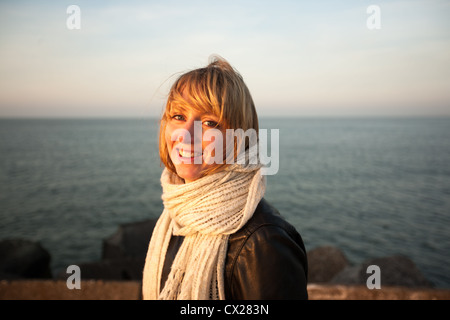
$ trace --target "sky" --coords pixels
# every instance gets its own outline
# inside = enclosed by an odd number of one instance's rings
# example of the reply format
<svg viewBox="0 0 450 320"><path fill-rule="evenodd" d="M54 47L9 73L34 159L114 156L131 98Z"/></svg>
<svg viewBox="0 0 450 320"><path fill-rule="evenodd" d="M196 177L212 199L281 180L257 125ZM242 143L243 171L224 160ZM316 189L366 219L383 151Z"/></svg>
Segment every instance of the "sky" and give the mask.
<svg viewBox="0 0 450 320"><path fill-rule="evenodd" d="M78 118L101 117L160 117L170 86L181 73L207 65L210 55L217 54L228 60L242 75L251 91L259 116L450 116L450 0L368 1L364 0L328 1L176 1L80 1L7 1L1 0L0 8L0 117L74 117ZM67 23L76 21L72 11L66 12L70 4L80 7L79 29L69 28ZM379 15L367 10L372 4L379 8Z"/></svg>

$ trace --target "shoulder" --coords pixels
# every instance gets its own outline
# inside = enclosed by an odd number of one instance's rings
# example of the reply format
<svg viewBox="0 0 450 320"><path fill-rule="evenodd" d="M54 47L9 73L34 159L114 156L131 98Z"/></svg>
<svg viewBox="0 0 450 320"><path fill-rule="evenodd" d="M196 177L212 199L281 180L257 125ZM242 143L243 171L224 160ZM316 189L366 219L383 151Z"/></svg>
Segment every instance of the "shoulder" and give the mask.
<svg viewBox="0 0 450 320"><path fill-rule="evenodd" d="M263 198L257 207L253 216L242 229L230 236L229 240L225 274L228 287L228 297L246 299L298 297L303 296L306 289L306 282L307 268L306 251L301 237L297 230L281 216L277 210Z"/></svg>
<svg viewBox="0 0 450 320"><path fill-rule="evenodd" d="M300 235L297 231L268 201L263 198L259 203L251 219L247 223L247 224L234 234L230 235L230 242L237 243L244 241L252 240L252 238L265 235L269 236L273 233L279 233L292 238L300 244L304 250L304 245Z"/></svg>

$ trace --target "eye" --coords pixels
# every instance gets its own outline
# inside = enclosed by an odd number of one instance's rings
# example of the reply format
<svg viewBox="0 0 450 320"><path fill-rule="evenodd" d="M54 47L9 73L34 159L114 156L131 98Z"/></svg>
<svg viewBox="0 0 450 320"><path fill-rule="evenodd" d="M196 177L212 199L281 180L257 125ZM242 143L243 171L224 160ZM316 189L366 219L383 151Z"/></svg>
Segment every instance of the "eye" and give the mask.
<svg viewBox="0 0 450 320"><path fill-rule="evenodd" d="M207 120L202 123L208 127L213 128L219 127L217 126L219 125L218 122L211 120Z"/></svg>
<svg viewBox="0 0 450 320"><path fill-rule="evenodd" d="M180 114L176 114L172 116L171 115L171 119L180 121L184 120L184 116Z"/></svg>

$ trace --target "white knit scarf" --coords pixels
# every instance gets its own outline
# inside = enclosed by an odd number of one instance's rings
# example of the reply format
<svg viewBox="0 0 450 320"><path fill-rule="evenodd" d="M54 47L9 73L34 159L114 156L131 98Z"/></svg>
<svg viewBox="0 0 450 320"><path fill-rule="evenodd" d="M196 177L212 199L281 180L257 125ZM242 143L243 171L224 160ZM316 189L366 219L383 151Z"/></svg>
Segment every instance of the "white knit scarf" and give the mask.
<svg viewBox="0 0 450 320"><path fill-rule="evenodd" d="M156 225L150 242L143 274L143 299L170 299L195 300L224 299L224 269L229 235L239 230L252 216L265 191L265 177L261 175L260 165L235 165L230 165L223 171L206 176L186 184L175 174L166 169L162 172L161 180L163 191L164 210ZM184 240L174 260L168 277L161 291L160 284L167 249L172 235L184 236Z"/></svg>

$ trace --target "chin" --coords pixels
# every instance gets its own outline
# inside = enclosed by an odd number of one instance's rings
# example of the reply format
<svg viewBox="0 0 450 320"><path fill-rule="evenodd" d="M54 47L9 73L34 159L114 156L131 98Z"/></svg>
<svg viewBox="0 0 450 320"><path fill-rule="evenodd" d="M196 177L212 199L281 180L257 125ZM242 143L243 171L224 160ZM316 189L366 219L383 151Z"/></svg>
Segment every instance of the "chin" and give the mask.
<svg viewBox="0 0 450 320"><path fill-rule="evenodd" d="M202 176L200 172L192 170L187 170L183 168L176 168L177 174L180 178L184 179L186 182L191 181L197 180L198 179Z"/></svg>

